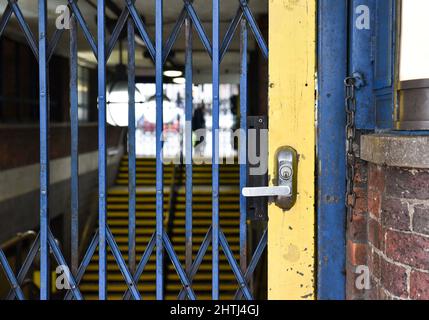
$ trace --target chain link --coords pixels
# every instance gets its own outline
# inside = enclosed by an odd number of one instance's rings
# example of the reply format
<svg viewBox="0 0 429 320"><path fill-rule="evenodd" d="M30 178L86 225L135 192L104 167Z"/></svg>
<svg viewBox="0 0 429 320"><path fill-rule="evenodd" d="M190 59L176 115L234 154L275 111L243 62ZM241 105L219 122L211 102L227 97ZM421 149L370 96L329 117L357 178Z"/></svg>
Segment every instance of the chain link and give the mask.
<svg viewBox="0 0 429 320"><path fill-rule="evenodd" d="M354 144L356 137L355 117L356 111L356 98L355 94L356 88L356 77L347 77L344 82L345 86L346 95L345 100L345 106L347 119L346 128L346 158L347 170L346 177L347 181L346 190L346 198L345 202L347 210L347 215L350 219L350 221L353 221L353 211L355 207L356 203L356 194L354 190L354 182L356 158L354 150Z"/></svg>

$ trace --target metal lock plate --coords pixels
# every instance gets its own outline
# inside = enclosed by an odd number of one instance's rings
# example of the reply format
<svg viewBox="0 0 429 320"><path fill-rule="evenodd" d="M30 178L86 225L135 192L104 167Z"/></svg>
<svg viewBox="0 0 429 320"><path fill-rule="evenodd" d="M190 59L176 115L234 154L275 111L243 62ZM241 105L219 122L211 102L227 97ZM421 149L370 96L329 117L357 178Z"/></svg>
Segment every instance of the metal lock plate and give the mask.
<svg viewBox="0 0 429 320"><path fill-rule="evenodd" d="M291 190L290 194L286 196L284 195L278 195L274 200L277 206L285 210L290 210L294 205L296 201L297 191L297 168L298 156L296 150L290 147L282 147L277 151L276 156L277 161L275 168L275 172L278 176L274 178L273 184L282 187L286 187Z"/></svg>
<svg viewBox="0 0 429 320"><path fill-rule="evenodd" d="M252 198L253 197L267 197L277 205L277 206L286 211L291 209L296 202L297 194L297 183L298 155L296 150L290 147L281 147L276 153L276 161L274 169L274 173L273 186L247 188L243 188L242 192L243 196Z"/></svg>

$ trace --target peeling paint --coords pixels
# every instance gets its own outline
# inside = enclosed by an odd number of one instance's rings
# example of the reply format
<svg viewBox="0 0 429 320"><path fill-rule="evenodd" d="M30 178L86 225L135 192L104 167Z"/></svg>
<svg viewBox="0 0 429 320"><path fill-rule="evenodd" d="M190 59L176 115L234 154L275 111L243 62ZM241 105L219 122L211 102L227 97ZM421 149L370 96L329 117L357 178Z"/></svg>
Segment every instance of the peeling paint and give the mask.
<svg viewBox="0 0 429 320"><path fill-rule="evenodd" d="M288 261L293 262L299 261L300 257L300 252L298 246L291 244L290 244L287 249L287 251L283 256L284 259Z"/></svg>

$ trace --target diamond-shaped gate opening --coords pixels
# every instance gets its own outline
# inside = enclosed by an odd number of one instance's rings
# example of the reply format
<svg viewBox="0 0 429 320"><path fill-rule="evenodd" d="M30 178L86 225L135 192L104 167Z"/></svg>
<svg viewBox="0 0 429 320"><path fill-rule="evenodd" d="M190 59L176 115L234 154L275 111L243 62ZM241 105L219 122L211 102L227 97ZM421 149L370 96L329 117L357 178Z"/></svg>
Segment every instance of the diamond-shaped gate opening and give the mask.
<svg viewBox="0 0 429 320"><path fill-rule="evenodd" d="M9 282L10 286L13 291L13 295L17 297L17 299L22 300L25 298L24 294L18 280L17 279L6 256L4 252L0 248L0 264L8 282Z"/></svg>
<svg viewBox="0 0 429 320"><path fill-rule="evenodd" d="M37 39L34 35L37 31L38 17L30 16L28 13L26 18L24 12L32 10L33 5L37 7L37 3L25 3L25 8L23 9L18 1L8 0L6 5L4 9L0 22L0 36L2 36L6 28L9 27L21 31L27 42L36 59L38 58L38 48Z"/></svg>

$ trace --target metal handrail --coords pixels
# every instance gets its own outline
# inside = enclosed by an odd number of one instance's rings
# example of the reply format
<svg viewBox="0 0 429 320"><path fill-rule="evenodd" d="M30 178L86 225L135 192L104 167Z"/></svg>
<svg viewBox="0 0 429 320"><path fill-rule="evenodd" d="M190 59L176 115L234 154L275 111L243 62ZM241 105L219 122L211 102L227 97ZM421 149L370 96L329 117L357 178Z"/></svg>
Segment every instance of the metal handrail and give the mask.
<svg viewBox="0 0 429 320"><path fill-rule="evenodd" d="M174 164L173 171L170 183L169 204L168 212L164 219L164 224L166 228L166 233L170 236L173 228L173 224L174 220L176 203L177 199L177 192L182 183L183 147L183 132L179 131L180 139L180 159L179 164ZM164 254L164 261L163 265L165 274L167 272L168 262L167 264L168 256ZM164 281L164 290L166 290L167 281Z"/></svg>
<svg viewBox="0 0 429 320"><path fill-rule="evenodd" d="M164 220L164 222L167 227L167 234L169 234L171 227L172 218L174 218L176 198L177 198L177 189L181 186L182 182L183 154L183 132L181 128L179 132L180 138L180 160L178 165L174 165L172 177L170 183L169 204L169 208L168 213ZM178 182L175 181L179 178ZM180 122L180 116L179 118L179 124Z"/></svg>
<svg viewBox="0 0 429 320"><path fill-rule="evenodd" d="M29 231L17 233L14 237L6 241L0 245L0 249L4 251L14 247L20 243L26 240L31 239L35 239L37 235L36 231L31 230L27 230Z"/></svg>
<svg viewBox="0 0 429 320"><path fill-rule="evenodd" d="M164 223L166 224L167 228L167 234L169 234L170 229L170 225L174 217L175 211L175 206L177 195L177 191L181 184L182 180L181 181L182 169L182 165L175 165L173 169L173 172L170 184L169 203L169 207L168 214L166 215Z"/></svg>

